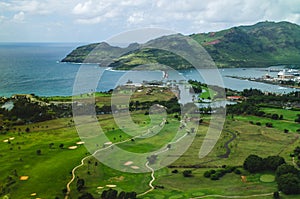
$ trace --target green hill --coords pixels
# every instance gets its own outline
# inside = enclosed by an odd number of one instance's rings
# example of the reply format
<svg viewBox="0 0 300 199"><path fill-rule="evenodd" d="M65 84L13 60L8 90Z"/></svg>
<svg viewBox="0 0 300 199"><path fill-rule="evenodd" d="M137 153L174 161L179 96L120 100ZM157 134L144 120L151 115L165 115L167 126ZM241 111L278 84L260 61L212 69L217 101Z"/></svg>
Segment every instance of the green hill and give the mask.
<svg viewBox="0 0 300 199"><path fill-rule="evenodd" d="M185 37L191 37L203 46L215 62L218 67L264 67L274 65L300 65L300 26L287 22L261 22L251 26L243 26L235 27L217 32L193 34ZM176 35L171 35L158 38L150 41L145 44L132 44L125 48L113 47L106 43L92 44L77 48L66 57L62 62L79 62L100 63L100 65L114 67L117 69L130 69L139 65L148 64L164 64L177 69L191 68L191 64L184 59L169 51L147 48L147 45L155 44L158 46L180 49L189 49L188 44L184 41L176 42Z"/></svg>
<svg viewBox="0 0 300 199"><path fill-rule="evenodd" d="M192 38L196 40L205 47L205 48L216 62L218 66L229 67L259 67L284 64L291 65L299 65L300 61L300 26L287 22L281 22L277 23L273 22L261 22L251 26L240 26L217 32L204 33L191 35Z"/></svg>

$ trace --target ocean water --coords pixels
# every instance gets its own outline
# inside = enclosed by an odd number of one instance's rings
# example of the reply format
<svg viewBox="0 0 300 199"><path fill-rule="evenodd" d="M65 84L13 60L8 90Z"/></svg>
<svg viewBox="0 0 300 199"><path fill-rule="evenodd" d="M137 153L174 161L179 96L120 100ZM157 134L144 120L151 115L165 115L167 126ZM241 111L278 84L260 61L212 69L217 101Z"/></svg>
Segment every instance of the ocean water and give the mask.
<svg viewBox="0 0 300 199"><path fill-rule="evenodd" d="M107 68L100 67L96 64L86 64L86 65L58 62L75 48L82 44L70 43L0 43L0 96L10 96L14 94L24 94L33 93L40 96L68 96L73 94L73 89L77 92L87 92L92 90L101 91L106 91L126 82L130 79L134 82L141 82L144 80L161 80L164 74L159 71L146 72L138 71L114 71ZM267 72L257 68L243 69L225 69L219 70L225 87L237 90L242 90L246 88L257 88L266 91L285 93L297 90L295 89L285 88L273 85L229 78L225 75L235 75L243 77L256 77L264 75ZM180 79L179 76L186 79L196 79L201 81L205 80L193 69L190 70L176 71L169 72L169 79ZM74 89L74 84L79 77L83 77L80 86L76 85L76 89ZM210 71L202 71L208 75L216 75L208 73ZM270 75L277 75L275 73Z"/></svg>

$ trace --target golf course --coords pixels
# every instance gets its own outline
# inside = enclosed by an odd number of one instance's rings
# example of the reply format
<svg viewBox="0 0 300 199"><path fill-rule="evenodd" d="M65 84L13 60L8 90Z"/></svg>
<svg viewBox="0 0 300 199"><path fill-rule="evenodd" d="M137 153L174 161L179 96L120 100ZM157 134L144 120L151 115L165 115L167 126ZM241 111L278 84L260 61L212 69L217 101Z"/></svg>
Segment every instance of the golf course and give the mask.
<svg viewBox="0 0 300 199"><path fill-rule="evenodd" d="M295 162L295 157L290 155L299 144L299 124L295 120L300 111L296 110L261 106L260 110L267 114L281 114L283 119L277 120L264 116L257 116L249 114L227 114L225 122L220 137L210 153L203 158L199 158L199 152L209 128L213 128L210 114L200 114L201 120L194 120L194 113L187 113L184 117L176 112L168 112L163 116L159 114L149 115L148 110L142 108L148 104L158 103L153 97L145 98L147 89L134 94L131 98L130 116L134 124L139 127L135 130L130 128L131 134L126 133L126 125L122 127L117 124L113 113L106 113L101 109L94 119L101 127L103 134L93 133L92 123L84 122L80 124L71 117L54 118L42 121L20 124L8 120L5 114L0 115L0 126L5 127L1 129L0 140L0 190L1 198L31 198L102 198L105 191L115 190L119 193L123 192L128 193L134 192L135 198L154 199L217 198L273 198L278 189L274 172L268 170L252 173L245 169L243 165L246 158L252 154L265 158L269 156L279 156L284 158L285 162L298 168ZM122 156L113 156L113 166L101 161L105 154L111 154L116 148L134 153L143 153L159 151L146 159L136 160ZM44 102L68 105L73 99L66 97L37 98ZM95 102L98 107L108 106L110 94L95 94ZM181 154L176 150L177 143L186 142L192 140L187 149ZM157 162L161 163L171 155L176 157L169 165L156 169ZM165 101L172 100L172 91L168 94L160 96L161 105ZM280 198L296 199L300 195L286 194L280 192ZM83 137L78 134L78 128L87 129L87 137ZM211 178L214 173L223 173L217 179ZM101 142L100 136L105 136L106 142ZM75 98L84 100L88 96L83 96ZM266 123L272 123L272 127L267 127ZM157 92L157 87L150 91Z"/></svg>

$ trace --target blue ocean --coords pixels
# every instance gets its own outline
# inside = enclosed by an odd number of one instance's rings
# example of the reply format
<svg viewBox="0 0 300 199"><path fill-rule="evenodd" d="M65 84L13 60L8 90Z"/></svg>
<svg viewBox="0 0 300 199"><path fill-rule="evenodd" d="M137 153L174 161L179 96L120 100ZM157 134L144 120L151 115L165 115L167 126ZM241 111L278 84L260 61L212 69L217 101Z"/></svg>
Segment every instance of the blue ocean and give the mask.
<svg viewBox="0 0 300 199"><path fill-rule="evenodd" d="M101 75L101 79L97 82L96 91L106 91L129 80L136 82L141 82L144 80L161 80L163 75L161 71L145 72L131 71L129 72L115 71L100 67L96 64L89 64L85 65L68 63L61 63L60 60L62 59L75 48L83 44L75 43L0 43L0 95L8 97L14 94L29 94L33 93L40 96L67 96L72 95L75 80L81 67L85 67L85 71L89 71L84 80L88 85L90 81L94 81L95 77ZM293 91L296 89L285 88L273 85L229 78L225 75L235 75L245 77L256 77L264 75L267 72L257 68L243 69L224 69L220 70L224 83L225 87L237 90L241 90L252 87L267 91L279 92L284 93ZM179 71L185 78L196 79L203 81L201 77L195 75L196 73L192 70ZM169 79L178 78L170 74ZM83 87L82 92L87 92Z"/></svg>

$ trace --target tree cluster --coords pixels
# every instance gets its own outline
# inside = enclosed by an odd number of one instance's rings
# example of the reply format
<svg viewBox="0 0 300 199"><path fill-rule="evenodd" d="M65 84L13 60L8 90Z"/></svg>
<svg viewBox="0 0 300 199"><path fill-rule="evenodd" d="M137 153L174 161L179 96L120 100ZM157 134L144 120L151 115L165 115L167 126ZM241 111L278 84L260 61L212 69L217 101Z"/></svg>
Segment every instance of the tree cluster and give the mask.
<svg viewBox="0 0 300 199"><path fill-rule="evenodd" d="M209 170L204 173L204 177L206 178L210 178L212 180L218 180L222 177L228 173L236 172L234 173L239 174L240 174L239 170L235 167L232 167L224 165L222 169L215 170L213 169Z"/></svg>
<svg viewBox="0 0 300 199"><path fill-rule="evenodd" d="M276 171L276 180L278 185L278 189L284 193L287 194L300 194L300 174L299 170L294 167L294 166L286 164L283 164L279 166Z"/></svg>
<svg viewBox="0 0 300 199"><path fill-rule="evenodd" d="M243 165L245 170L247 170L251 173L255 173L260 172L265 170L274 171L275 171L276 180L278 185L278 189L284 193L287 194L300 194L300 174L299 170L294 167L294 166L286 164L284 159L282 157L278 156L270 156L266 158L262 158L256 155L249 155L245 160Z"/></svg>
<svg viewBox="0 0 300 199"><path fill-rule="evenodd" d="M250 171L248 172L253 173L260 172L266 170L275 171L279 165L286 163L285 162L284 158L278 156L269 156L266 158L262 158L256 155L249 155L245 160L243 165L244 169Z"/></svg>
<svg viewBox="0 0 300 199"><path fill-rule="evenodd" d="M136 199L137 195L137 193L135 192L127 192L121 191L119 194L118 191L113 189L108 189L110 190L104 190L101 195L101 199Z"/></svg>

